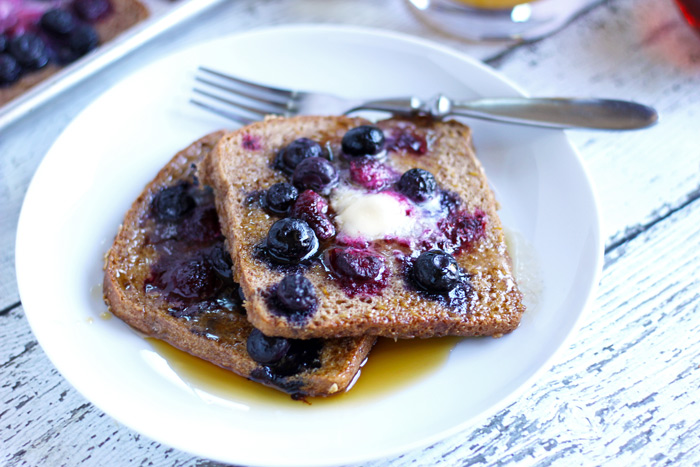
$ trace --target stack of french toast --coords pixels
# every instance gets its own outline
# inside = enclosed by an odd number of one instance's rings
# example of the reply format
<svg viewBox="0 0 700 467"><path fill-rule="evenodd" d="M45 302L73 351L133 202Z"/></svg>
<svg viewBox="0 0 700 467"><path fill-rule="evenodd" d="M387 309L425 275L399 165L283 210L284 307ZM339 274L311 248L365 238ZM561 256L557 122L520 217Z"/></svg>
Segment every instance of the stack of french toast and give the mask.
<svg viewBox="0 0 700 467"><path fill-rule="evenodd" d="M469 127L455 121L393 118L372 123L361 118L304 116L291 118L272 117L233 131L210 133L177 154L146 187L128 211L105 261L104 296L111 312L137 330L243 376L302 398L337 394L349 390L378 336L398 339L455 336L500 336L516 329L525 308L512 271L496 201L482 167L475 156Z"/></svg>

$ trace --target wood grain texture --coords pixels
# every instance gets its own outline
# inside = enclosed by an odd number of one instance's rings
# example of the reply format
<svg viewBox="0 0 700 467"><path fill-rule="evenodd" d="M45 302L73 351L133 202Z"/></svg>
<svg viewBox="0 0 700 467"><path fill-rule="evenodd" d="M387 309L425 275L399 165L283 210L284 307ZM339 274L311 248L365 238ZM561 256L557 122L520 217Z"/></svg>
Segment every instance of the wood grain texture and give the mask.
<svg viewBox="0 0 700 467"><path fill-rule="evenodd" d="M652 129L622 133L583 131L570 131L569 136L584 158L600 197L606 236L609 244L622 240L656 219L700 195L700 151L697 134L700 116L700 39L683 20L671 1L645 0L621 0L606 2L554 36L534 44L518 48L491 63L507 76L512 78L533 96L605 97L640 101L656 108L661 116L660 123Z"/></svg>

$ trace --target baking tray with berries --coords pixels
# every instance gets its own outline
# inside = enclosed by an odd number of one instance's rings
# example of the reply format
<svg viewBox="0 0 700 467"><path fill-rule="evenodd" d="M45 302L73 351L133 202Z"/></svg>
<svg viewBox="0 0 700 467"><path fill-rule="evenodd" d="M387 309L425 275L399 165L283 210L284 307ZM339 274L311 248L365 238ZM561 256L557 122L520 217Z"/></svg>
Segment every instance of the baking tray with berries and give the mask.
<svg viewBox="0 0 700 467"><path fill-rule="evenodd" d="M42 103L168 29L222 0L0 0L0 130Z"/></svg>

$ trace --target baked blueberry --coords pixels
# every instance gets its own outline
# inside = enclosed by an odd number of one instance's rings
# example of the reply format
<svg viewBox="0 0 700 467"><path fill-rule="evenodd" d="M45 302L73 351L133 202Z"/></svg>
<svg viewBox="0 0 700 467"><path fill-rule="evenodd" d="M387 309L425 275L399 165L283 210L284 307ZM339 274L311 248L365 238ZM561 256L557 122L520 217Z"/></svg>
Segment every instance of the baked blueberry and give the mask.
<svg viewBox="0 0 700 467"><path fill-rule="evenodd" d="M385 141L385 137L382 130L375 126L367 125L363 125L350 130L342 137L342 149L345 154L355 157L359 157L368 155L370 156L378 154L383 149Z"/></svg>
<svg viewBox="0 0 700 467"><path fill-rule="evenodd" d="M96 21L109 12L110 8L109 0L74 0L74 8L77 15L82 19L89 22L93 22Z"/></svg>
<svg viewBox="0 0 700 467"><path fill-rule="evenodd" d="M378 191L391 184L395 181L398 175L395 171L386 164L376 159L366 158L360 158L350 161L349 171L350 179L355 183L369 190Z"/></svg>
<svg viewBox="0 0 700 467"><path fill-rule="evenodd" d="M387 138L387 142L386 149L390 151L399 151L412 153L418 155L422 155L427 153L429 144L425 135L418 133L412 125L405 126L394 128L390 135Z"/></svg>
<svg viewBox="0 0 700 467"><path fill-rule="evenodd" d="M222 285L221 280L217 277L213 267L209 262L198 259L194 259L182 263L165 273L162 279L165 283L163 288L170 293L185 299L204 299L213 297Z"/></svg>
<svg viewBox="0 0 700 467"><path fill-rule="evenodd" d="M298 190L291 184L283 182L272 185L265 193L265 204L269 211L275 214L279 214L284 215L294 203L299 195Z"/></svg>
<svg viewBox="0 0 700 467"><path fill-rule="evenodd" d="M180 184L165 188L160 191L155 195L151 204L152 210L157 220L167 222L177 221L182 218L195 207L195 201L188 191L189 183L180 183Z"/></svg>
<svg viewBox="0 0 700 467"><path fill-rule="evenodd" d="M5 84L9 84L14 82L18 80L22 72L21 66L17 62L15 58L8 54L0 53L0 85Z"/></svg>
<svg viewBox="0 0 700 467"><path fill-rule="evenodd" d="M208 259L214 270L223 280L232 280L232 261L230 255L224 248L222 244L216 244L210 251L208 255Z"/></svg>
<svg viewBox="0 0 700 467"><path fill-rule="evenodd" d="M424 202L432 198L435 194L437 190L437 183L433 175L428 171L418 168L413 168L404 173L399 180L398 185L398 191L402 193L415 202L420 203Z"/></svg>
<svg viewBox="0 0 700 467"><path fill-rule="evenodd" d="M317 300L313 285L307 278L300 274L286 275L276 287L276 295L279 302L286 310L293 312L305 312L316 308Z"/></svg>
<svg viewBox="0 0 700 467"><path fill-rule="evenodd" d="M373 281L381 279L386 269L385 259L377 253L367 250L351 247L347 248L333 248L328 251L328 256L331 268L336 275L356 281Z"/></svg>
<svg viewBox="0 0 700 467"><path fill-rule="evenodd" d="M263 365L272 364L280 361L286 355L290 348L290 343L287 339L279 337L271 337L265 336L262 332L257 329L253 329L247 340L247 351L250 357L255 361Z"/></svg>
<svg viewBox="0 0 700 467"><path fill-rule="evenodd" d="M280 150L277 155L275 161L275 168L291 175L299 163L306 158L315 157L321 157L323 152L320 144L308 138L299 138Z"/></svg>
<svg viewBox="0 0 700 467"><path fill-rule="evenodd" d="M284 357L275 363L271 369L274 374L280 376L290 376L301 372L307 369L313 369L322 367L320 358L323 347L323 341L320 339L307 339L303 340L295 339L291 339L289 349Z"/></svg>
<svg viewBox="0 0 700 467"><path fill-rule="evenodd" d="M8 51L17 61L23 67L29 69L37 69L41 68L47 64L49 60L48 52L42 39L38 36L32 33L24 33L10 40L8 47Z"/></svg>
<svg viewBox="0 0 700 467"><path fill-rule="evenodd" d="M0 33L0 53L4 52L8 49L7 48L9 42L9 39L7 35L2 33Z"/></svg>
<svg viewBox="0 0 700 467"><path fill-rule="evenodd" d="M329 207L328 202L325 198L312 190L304 190L298 197L290 211L290 216L306 221L314 231L320 240L326 240L331 238L336 235L336 229L328 214Z"/></svg>
<svg viewBox="0 0 700 467"><path fill-rule="evenodd" d="M59 8L55 8L45 12L42 16L39 23L42 29L48 33L57 36L64 36L70 33L76 27L76 19L72 13L64 9Z"/></svg>
<svg viewBox="0 0 700 467"><path fill-rule="evenodd" d="M433 250L423 253L419 256L413 265L412 270L412 276L417 285L428 292L441 293L448 292L457 286L460 280L460 269L454 257L441 250Z"/></svg>
<svg viewBox="0 0 700 467"><path fill-rule="evenodd" d="M333 186L337 184L339 177L338 172L334 165L326 159L322 157L311 157L305 159L299 163L293 173L292 180L294 185L303 190L309 189L322 194L328 194Z"/></svg>
<svg viewBox="0 0 700 467"><path fill-rule="evenodd" d="M78 56L78 57L86 54L97 47L99 43L99 37L95 28L87 24L81 24L74 29L70 35L68 41L70 50Z"/></svg>
<svg viewBox="0 0 700 467"><path fill-rule="evenodd" d="M345 293L350 297L378 295L388 286L391 275L385 258L378 253L367 248L347 247L334 247L327 250L324 259L324 263L332 273Z"/></svg>
<svg viewBox="0 0 700 467"><path fill-rule="evenodd" d="M293 218L284 218L274 223L271 227L269 231L264 245L267 252L274 261L285 264L302 262L312 257L319 250L319 242L312 228L304 220Z"/></svg>

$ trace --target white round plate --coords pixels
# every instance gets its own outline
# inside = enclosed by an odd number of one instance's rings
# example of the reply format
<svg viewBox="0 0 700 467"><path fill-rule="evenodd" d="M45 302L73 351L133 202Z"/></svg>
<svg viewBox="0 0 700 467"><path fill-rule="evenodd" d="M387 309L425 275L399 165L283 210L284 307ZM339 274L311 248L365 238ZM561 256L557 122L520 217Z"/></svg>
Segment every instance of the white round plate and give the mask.
<svg viewBox="0 0 700 467"><path fill-rule="evenodd" d="M442 92L452 97L513 96L521 94L516 87L485 66L444 47L400 34L346 27L298 26L253 31L201 44L162 59L132 75L98 98L68 126L44 159L28 190L19 222L16 257L19 288L28 320L43 349L64 377L90 401L123 424L155 440L202 457L235 464L308 466L350 463L394 455L426 445L470 426L476 416L492 413L514 397L548 362L573 330L596 286L602 255L598 213L590 181L563 132L472 121L476 147L499 200L504 224L532 247L543 285L538 297L525 297L536 305L525 313L520 329L500 339L468 339L458 343L442 366L420 380L385 395L349 404L285 405L217 397L183 383L146 341L119 320L98 319L106 309L101 299L102 259L126 210L142 189L175 152L206 133L232 124L187 104L196 67L204 65L277 86L325 91L352 97L412 95L427 97Z"/></svg>

